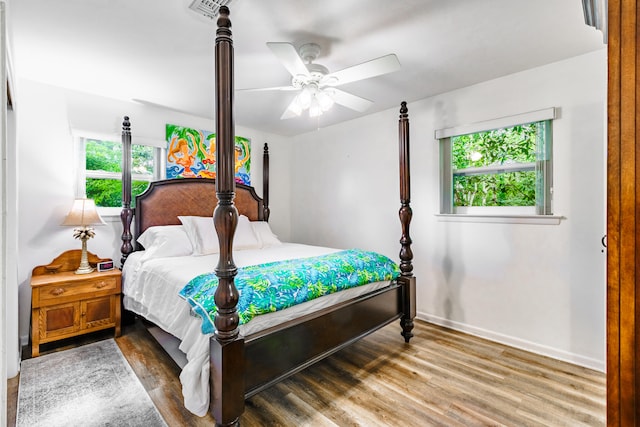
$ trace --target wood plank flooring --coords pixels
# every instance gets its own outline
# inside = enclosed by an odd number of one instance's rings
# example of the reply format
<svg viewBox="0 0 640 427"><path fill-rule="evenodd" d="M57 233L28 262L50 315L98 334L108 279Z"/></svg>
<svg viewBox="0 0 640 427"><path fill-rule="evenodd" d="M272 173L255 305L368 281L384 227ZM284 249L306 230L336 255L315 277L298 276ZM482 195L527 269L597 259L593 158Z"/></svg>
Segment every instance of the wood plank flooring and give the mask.
<svg viewBox="0 0 640 427"><path fill-rule="evenodd" d="M399 335L400 327L394 323L323 361L260 393L248 400L241 421L242 426L567 426L606 426L606 381L605 374L491 342L416 320L415 336L407 346ZM117 342L169 426L210 426L214 422L211 416L200 418L183 409L178 368L140 324L126 327ZM15 413L17 379L11 379L9 385L9 418Z"/></svg>

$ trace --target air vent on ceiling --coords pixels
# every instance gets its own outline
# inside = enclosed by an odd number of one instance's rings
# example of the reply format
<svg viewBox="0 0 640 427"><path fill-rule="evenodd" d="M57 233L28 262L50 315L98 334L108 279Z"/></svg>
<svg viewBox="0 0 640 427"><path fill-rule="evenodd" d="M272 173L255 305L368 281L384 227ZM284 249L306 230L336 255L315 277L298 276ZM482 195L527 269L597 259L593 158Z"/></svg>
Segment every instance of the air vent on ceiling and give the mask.
<svg viewBox="0 0 640 427"><path fill-rule="evenodd" d="M192 10L203 16L204 16L212 20L216 19L218 15L218 12L221 6L227 6L234 0L193 0L189 7Z"/></svg>

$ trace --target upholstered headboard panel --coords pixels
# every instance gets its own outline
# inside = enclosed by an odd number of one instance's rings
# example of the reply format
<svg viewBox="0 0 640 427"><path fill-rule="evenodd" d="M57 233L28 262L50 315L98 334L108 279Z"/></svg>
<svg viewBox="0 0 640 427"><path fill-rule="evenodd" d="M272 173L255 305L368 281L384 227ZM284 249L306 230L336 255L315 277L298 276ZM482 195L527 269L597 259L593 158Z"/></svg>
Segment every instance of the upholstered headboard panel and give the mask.
<svg viewBox="0 0 640 427"><path fill-rule="evenodd" d="M134 242L148 227L162 225L176 225L181 224L177 216L212 216L217 203L215 179L197 178L189 178L187 179L175 179L156 181L151 183L147 190L136 198L134 219L135 223L135 229ZM236 184L236 194L234 202L239 214L247 216L251 221L264 220L264 206L263 201L256 193L253 187L242 184Z"/></svg>

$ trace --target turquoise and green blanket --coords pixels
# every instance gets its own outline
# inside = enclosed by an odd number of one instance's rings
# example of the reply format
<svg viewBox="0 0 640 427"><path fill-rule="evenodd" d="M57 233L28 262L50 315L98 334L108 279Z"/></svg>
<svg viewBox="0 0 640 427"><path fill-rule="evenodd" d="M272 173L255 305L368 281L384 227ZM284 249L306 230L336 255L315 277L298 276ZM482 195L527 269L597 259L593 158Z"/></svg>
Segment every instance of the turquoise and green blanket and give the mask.
<svg viewBox="0 0 640 427"><path fill-rule="evenodd" d="M399 276L399 266L385 256L374 252L352 249L320 256L280 261L239 268L235 280L235 285L239 292L237 308L241 325L258 315L276 311L335 292L373 282L393 280ZM203 274L193 279L180 291L180 295L190 303L196 313L203 319L202 332L206 334L215 332L213 321L217 308L214 301L214 294L218 284L218 277L213 272Z"/></svg>

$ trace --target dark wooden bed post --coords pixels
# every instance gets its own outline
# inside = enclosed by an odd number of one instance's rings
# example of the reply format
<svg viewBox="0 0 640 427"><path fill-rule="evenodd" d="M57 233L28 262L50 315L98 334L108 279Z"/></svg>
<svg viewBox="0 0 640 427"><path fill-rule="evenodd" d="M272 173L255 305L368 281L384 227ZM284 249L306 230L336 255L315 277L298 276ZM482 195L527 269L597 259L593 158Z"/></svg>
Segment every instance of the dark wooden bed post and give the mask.
<svg viewBox="0 0 640 427"><path fill-rule="evenodd" d="M210 410L218 426L227 426L238 425L240 416L244 410L244 339L239 334L239 317L236 308L239 296L234 280L237 270L232 254L233 239L238 219L237 209L234 204L235 190L234 172L235 149L235 136L233 110L233 45L229 9L225 6L221 6L215 43L216 121L217 142L216 159L217 170L216 183L216 191L218 202L213 214L213 221L219 239L220 249L219 261L215 271L219 281L214 297L218 309L214 319L215 333L210 345L210 362L211 366L210 383L212 397Z"/></svg>
<svg viewBox="0 0 640 427"><path fill-rule="evenodd" d="M264 221L268 221L270 213L269 204L269 150L268 145L266 142L264 145L263 160L263 213Z"/></svg>
<svg viewBox="0 0 640 427"><path fill-rule="evenodd" d="M399 211L399 215L402 229L402 235L400 240L401 248L399 256L401 261L400 264L401 275L399 279L404 286L403 315L401 319L402 335L407 343L413 335L411 331L414 329L414 319L416 312L416 304L415 299L416 289L415 278L413 275L413 267L412 263L413 255L411 248L412 241L409 232L410 223L412 218L412 210L410 204L410 171L409 132L408 109L405 101L401 102L399 125L400 181L400 195L401 207Z"/></svg>
<svg viewBox="0 0 640 427"><path fill-rule="evenodd" d="M131 130L128 116L124 116L122 127L122 134L121 138L122 144L122 202L121 221L123 225L123 232L121 238L122 242L121 249L121 264L123 266L129 254L133 251L131 227L133 216L133 210L131 206L132 187L131 178Z"/></svg>

